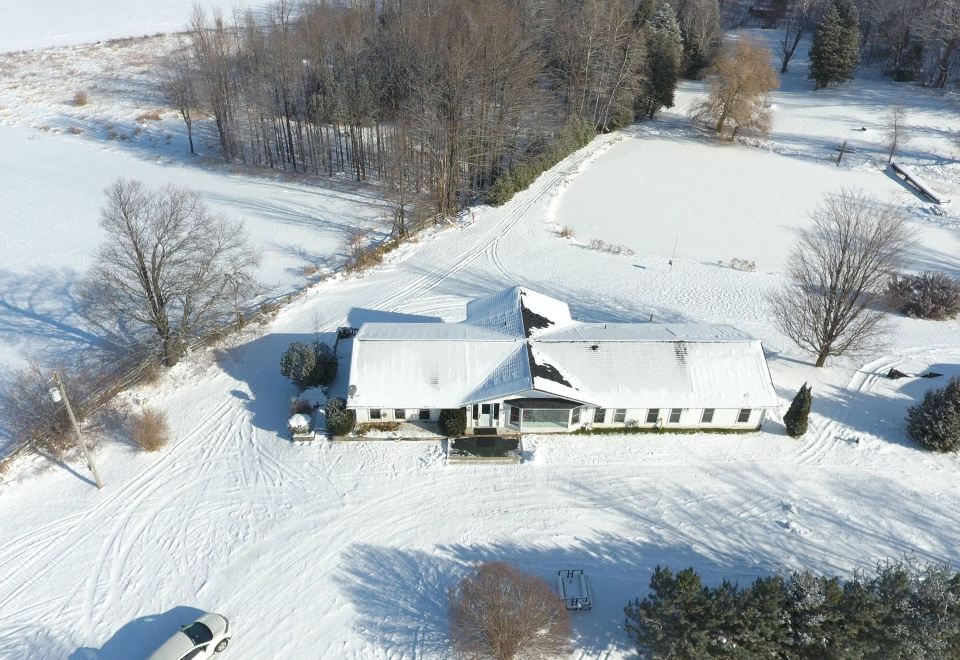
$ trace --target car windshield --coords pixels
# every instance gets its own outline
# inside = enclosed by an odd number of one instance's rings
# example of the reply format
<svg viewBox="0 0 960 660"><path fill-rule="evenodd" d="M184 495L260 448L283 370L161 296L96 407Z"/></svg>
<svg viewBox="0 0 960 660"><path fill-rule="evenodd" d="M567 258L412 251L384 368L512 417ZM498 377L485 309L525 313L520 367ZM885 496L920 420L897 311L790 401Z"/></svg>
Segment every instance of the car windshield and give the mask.
<svg viewBox="0 0 960 660"><path fill-rule="evenodd" d="M209 642L214 638L211 630L207 626L200 622L195 622L182 629L182 632L192 641L194 645L200 645Z"/></svg>

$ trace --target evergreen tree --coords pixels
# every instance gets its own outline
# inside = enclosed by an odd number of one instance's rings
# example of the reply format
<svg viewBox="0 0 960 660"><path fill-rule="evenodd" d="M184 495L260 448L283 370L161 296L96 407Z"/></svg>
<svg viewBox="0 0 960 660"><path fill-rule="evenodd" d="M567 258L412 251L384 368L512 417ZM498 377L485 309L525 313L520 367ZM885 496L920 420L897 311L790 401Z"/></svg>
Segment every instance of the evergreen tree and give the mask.
<svg viewBox="0 0 960 660"><path fill-rule="evenodd" d="M927 391L922 402L910 408L907 415L907 429L910 436L919 444L926 449L943 452L956 451L960 446L960 378L953 377L944 388Z"/></svg>
<svg viewBox="0 0 960 660"><path fill-rule="evenodd" d="M302 342L293 342L281 357L280 366L281 374L288 378L301 390L312 387L316 368L316 354L313 348Z"/></svg>
<svg viewBox="0 0 960 660"><path fill-rule="evenodd" d="M337 373L338 363L336 356L331 347L316 339L313 343L313 347L315 358L315 364L314 371L311 378L313 386L320 385L327 385L332 382Z"/></svg>
<svg viewBox="0 0 960 660"><path fill-rule="evenodd" d="M637 111L651 118L663 107L674 107L674 91L681 74L683 55L683 41L680 27L671 5L665 2L659 2L644 28L647 55L646 60L646 73L637 100Z"/></svg>
<svg viewBox="0 0 960 660"><path fill-rule="evenodd" d="M801 387L783 418L787 433L792 437L801 437L806 432L808 419L812 401L811 387L804 383Z"/></svg>
<svg viewBox="0 0 960 660"><path fill-rule="evenodd" d="M699 576L690 568L679 571L675 576L669 568L657 566L650 580L651 594L642 601L636 600L625 607L625 630L635 640L639 653L648 648L656 657L693 658L709 657L710 640L714 637L714 630L706 625L711 608L709 590L702 586Z"/></svg>
<svg viewBox="0 0 960 660"><path fill-rule="evenodd" d="M815 80L817 90L832 83L838 83L851 79L859 59L860 35L858 14L854 5L846 0L836 0L825 13L817 27L810 52L810 78Z"/></svg>
<svg viewBox="0 0 960 660"><path fill-rule="evenodd" d="M347 409L345 400L341 398L328 399L326 406L326 425L329 432L335 436L343 436L348 434L353 430L356 420L354 411Z"/></svg>

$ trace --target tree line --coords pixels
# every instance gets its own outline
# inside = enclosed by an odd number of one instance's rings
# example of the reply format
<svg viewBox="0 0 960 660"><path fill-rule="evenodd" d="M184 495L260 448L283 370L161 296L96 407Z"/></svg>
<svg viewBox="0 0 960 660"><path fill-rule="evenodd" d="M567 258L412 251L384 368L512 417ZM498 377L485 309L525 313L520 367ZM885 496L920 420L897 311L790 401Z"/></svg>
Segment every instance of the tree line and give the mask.
<svg viewBox="0 0 960 660"><path fill-rule="evenodd" d="M468 0L384 0L377 2L277 1L264 11L233 14L231 20L196 9L177 49L167 58L162 77L165 94L182 114L193 150L196 136L213 145L225 160L314 175L348 175L359 181L373 178L387 185L394 209L394 234L405 235L414 212L417 220L450 213L483 196L503 173L552 151L557 143L578 144L570 135L611 130L672 105L674 87L683 73L704 68L721 41L718 0L497 0L479 3Z"/></svg>
<svg viewBox="0 0 960 660"><path fill-rule="evenodd" d="M913 559L880 562L873 571L857 571L847 580L803 570L784 575L764 576L745 586L725 581L716 587L703 586L699 575L691 568L674 573L668 568L658 566L650 580L650 594L625 606L625 628L642 657L686 659L719 658L779 658L790 659L865 658L955 658L960 650L960 575L945 564L923 564Z"/></svg>
<svg viewBox="0 0 960 660"><path fill-rule="evenodd" d="M788 0L779 11L779 23L783 33L780 43L782 72L787 72L789 63L802 39L808 36L813 37L812 66L811 76L820 87L852 77L853 69L860 60L879 65L884 73L898 81L912 81L939 88L960 81L960 3L949 0Z"/></svg>

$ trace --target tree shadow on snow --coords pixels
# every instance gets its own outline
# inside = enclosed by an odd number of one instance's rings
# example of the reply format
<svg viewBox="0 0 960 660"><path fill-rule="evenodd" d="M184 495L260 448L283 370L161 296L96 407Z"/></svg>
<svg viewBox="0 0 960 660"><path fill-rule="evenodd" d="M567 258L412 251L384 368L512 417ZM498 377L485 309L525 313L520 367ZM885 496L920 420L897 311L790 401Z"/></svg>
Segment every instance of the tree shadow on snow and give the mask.
<svg viewBox="0 0 960 660"><path fill-rule="evenodd" d="M140 617L129 622L116 631L99 649L90 647L81 647L68 656L68 660L128 660L146 657L178 631L181 625L190 623L204 613L201 609L187 606L177 606L165 612Z"/></svg>
<svg viewBox="0 0 960 660"><path fill-rule="evenodd" d="M448 592L471 567L482 562L505 561L537 575L554 586L558 570L584 569L590 579L594 597L593 610L571 612L575 647L585 657L605 657L613 650L629 654L631 645L622 628L624 606L630 599L647 595L649 578L657 565L668 565L675 569L695 566L704 575L738 576L736 566L745 559L735 553L708 556L690 548L634 540L611 534L603 534L587 539L572 538L563 546L527 546L506 542L478 545L454 544L439 546L432 552L359 544L347 550L336 581L358 614L353 628L377 648L415 657L452 657L449 643ZM753 577L753 570L741 574Z"/></svg>
<svg viewBox="0 0 960 660"><path fill-rule="evenodd" d="M247 384L249 393L237 388L230 390L233 396L242 401L252 416L252 425L269 433L280 434L285 432L291 398L299 394L297 388L279 372L280 359L285 350L295 341L310 343L316 338L332 347L336 341L336 331L324 331L317 333L275 333L259 336L246 343L219 351L217 355L218 364L230 376ZM415 323L440 321L437 317L422 316L359 308L352 308L341 324L357 327L365 322L392 322ZM350 368L344 355L338 367L338 374Z"/></svg>

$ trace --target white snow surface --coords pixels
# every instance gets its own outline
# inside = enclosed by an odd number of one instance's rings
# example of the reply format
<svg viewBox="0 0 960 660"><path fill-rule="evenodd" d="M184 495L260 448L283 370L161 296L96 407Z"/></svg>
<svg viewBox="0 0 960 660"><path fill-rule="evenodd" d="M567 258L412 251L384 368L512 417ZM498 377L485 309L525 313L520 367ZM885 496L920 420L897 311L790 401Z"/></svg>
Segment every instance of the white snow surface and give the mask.
<svg viewBox="0 0 960 660"><path fill-rule="evenodd" d="M592 580L594 610L574 613L575 658L633 657L621 627L623 603L644 593L655 565L694 566L711 585L803 566L840 575L907 552L923 560L960 562L959 457L922 452L906 436L903 413L929 389L960 373L959 322L929 322L894 316L886 350L818 370L773 327L764 294L784 281L779 271L789 238L826 191L861 182L876 198L904 205L921 237L911 265L958 273L956 208L941 219L869 160L847 169L810 156L849 131L852 117L874 122L887 102L902 101L927 133L910 147L925 179L957 200L947 134L958 119L941 96L868 79L824 94L794 92L778 101L776 126L795 137L764 148L712 145L669 116L636 130L599 137L501 208L477 210L476 221L405 246L370 274L320 283L268 325L185 360L156 384L125 395L128 408L150 405L168 413L173 440L156 454L136 452L121 433L107 433L94 452L107 488L97 491L80 459L54 465L38 459L15 464L0 491L0 658L114 660L144 657L200 609L224 613L234 632L229 658L448 658L445 590L475 561L507 560L550 580L559 568L583 568ZM524 438L525 463L511 466L447 466L440 442L376 441L292 443L283 438L292 388L278 373L278 358L291 341L331 336L336 326L415 315L457 320L466 302L518 282L570 302L574 317L590 322L687 321L732 324L764 341L781 406L760 434ZM37 138L22 105L0 120L0 171L5 183L21 171L34 173L0 189L0 263L35 264L3 274L3 346L23 336L47 346L52 332L75 334L75 325L49 313L72 314L69 288L91 251L101 182L150 160L130 157L124 144L104 153L96 138L67 136ZM814 386L810 429L802 439L786 438L779 417L803 381ZM633 242L637 257L618 256L587 248L587 224L578 226L578 243L554 236L556 218L582 218L607 242ZM278 181L245 198L252 209L272 208L289 188ZM759 272L743 272L715 264L737 256L758 260ZM907 373L940 372L944 378L889 380L882 375L893 366ZM211 171L210 177L236 182L235 196L260 183ZM675 262L667 264L676 230L670 223L685 223ZM275 225L274 234L286 241L298 222ZM181 165L153 165L153 172L181 172Z"/></svg>
<svg viewBox="0 0 960 660"><path fill-rule="evenodd" d="M4 0L0 25L0 52L42 48L53 46L72 45L110 39L139 36L161 32L173 32L182 30L190 18L194 4L209 12L216 9L228 14L235 8L256 7L265 3L254 3L243 0Z"/></svg>

